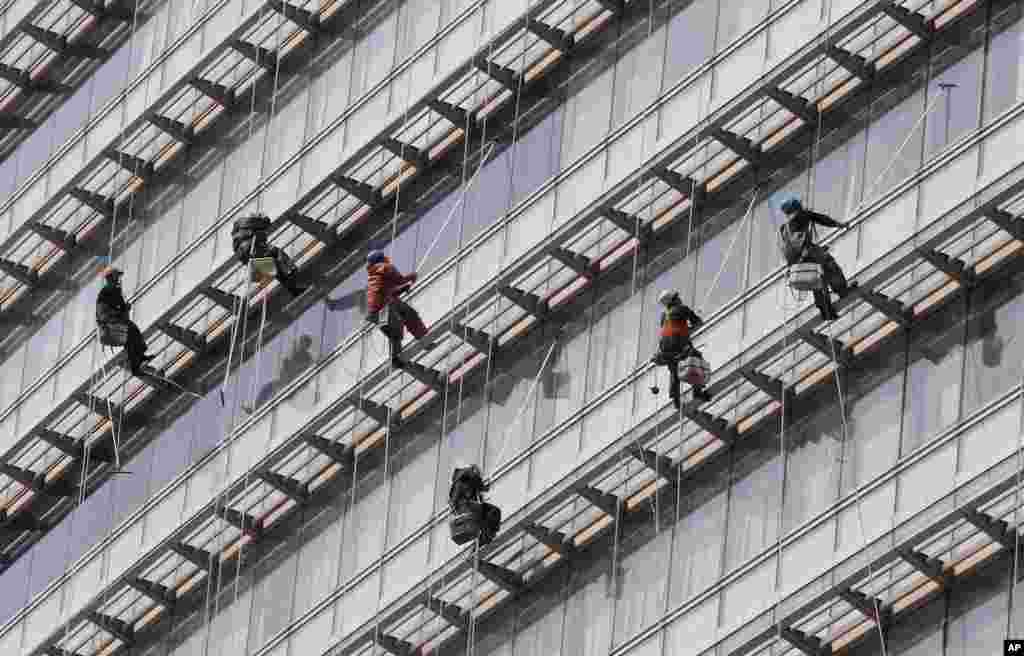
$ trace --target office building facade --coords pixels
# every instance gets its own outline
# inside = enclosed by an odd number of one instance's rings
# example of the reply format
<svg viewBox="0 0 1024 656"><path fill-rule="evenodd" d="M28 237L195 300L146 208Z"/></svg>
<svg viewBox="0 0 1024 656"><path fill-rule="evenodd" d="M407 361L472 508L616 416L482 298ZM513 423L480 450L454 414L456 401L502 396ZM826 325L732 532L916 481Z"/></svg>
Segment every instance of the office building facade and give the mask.
<svg viewBox="0 0 1024 656"><path fill-rule="evenodd" d="M1019 577L1024 351L1013 320L1024 311L1024 4L1016 0L483 0L129 1L13 0L2 11L6 93L0 257L0 436L4 463L0 473L1 653L33 655L559 655L982 654L1024 634ZM776 242L783 194L849 224L822 237L857 288L839 303L840 320L823 324L809 298L790 289ZM694 336L711 368L712 403L667 403L664 371L653 367L661 290L675 289L707 322ZM423 314L434 349L410 343L403 370L390 367L385 337L365 321L366 253L382 247L402 271L420 274L407 300ZM125 271L125 288L164 381L134 378L95 340L92 311L104 259ZM252 284L230 250L233 220L259 211L273 219L272 242L287 251L314 287L295 300L274 284ZM478 463L505 518L495 542L476 552L450 541L446 495L454 466Z"/></svg>

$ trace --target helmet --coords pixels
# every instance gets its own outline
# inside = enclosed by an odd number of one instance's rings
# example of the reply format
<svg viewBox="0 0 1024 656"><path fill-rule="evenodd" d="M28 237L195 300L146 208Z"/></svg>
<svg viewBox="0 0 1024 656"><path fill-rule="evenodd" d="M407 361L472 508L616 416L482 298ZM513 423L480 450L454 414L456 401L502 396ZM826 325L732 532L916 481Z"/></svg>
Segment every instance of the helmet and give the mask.
<svg viewBox="0 0 1024 656"><path fill-rule="evenodd" d="M108 266L103 269L103 276L105 280L111 281L115 281L119 279L123 276L123 271L115 267Z"/></svg>
<svg viewBox="0 0 1024 656"><path fill-rule="evenodd" d="M679 299L679 292L676 290L664 290L659 294L658 299L658 303L664 306L667 306Z"/></svg>
<svg viewBox="0 0 1024 656"><path fill-rule="evenodd" d="M371 250L368 254L367 259L367 263L370 265L376 264L382 262L386 260L386 256L382 251L378 250Z"/></svg>
<svg viewBox="0 0 1024 656"><path fill-rule="evenodd" d="M781 211L785 214L789 215L795 213L803 208L798 198L790 197L785 200L780 206Z"/></svg>

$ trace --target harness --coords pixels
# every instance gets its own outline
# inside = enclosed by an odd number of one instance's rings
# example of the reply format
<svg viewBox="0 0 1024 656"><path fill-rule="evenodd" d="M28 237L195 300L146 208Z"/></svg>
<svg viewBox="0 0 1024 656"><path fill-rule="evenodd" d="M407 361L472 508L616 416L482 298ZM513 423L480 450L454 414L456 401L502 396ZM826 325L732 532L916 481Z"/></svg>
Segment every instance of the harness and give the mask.
<svg viewBox="0 0 1024 656"><path fill-rule="evenodd" d="M787 222L779 228L779 245L783 255L787 262L797 262L803 259L807 248L811 242L811 236L810 229L802 230L794 230L789 222Z"/></svg>

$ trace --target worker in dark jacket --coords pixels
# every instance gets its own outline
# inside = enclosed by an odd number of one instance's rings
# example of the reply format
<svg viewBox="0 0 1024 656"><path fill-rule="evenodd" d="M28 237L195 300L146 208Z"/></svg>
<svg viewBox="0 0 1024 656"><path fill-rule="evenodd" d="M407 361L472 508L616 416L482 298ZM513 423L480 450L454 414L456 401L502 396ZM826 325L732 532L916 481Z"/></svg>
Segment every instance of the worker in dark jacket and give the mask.
<svg viewBox="0 0 1024 656"><path fill-rule="evenodd" d="M453 472L452 481L449 494L449 504L452 515L450 523L452 539L459 545L479 538L478 546L483 546L490 543L497 533L501 522L501 512L499 508L483 500L483 493L489 490L489 485L484 482L479 468L475 464L464 467L456 467Z"/></svg>
<svg viewBox="0 0 1024 656"><path fill-rule="evenodd" d="M381 310L388 309L387 324L380 328L389 339L390 353L393 366L400 368L403 364L399 357L404 337L404 331L407 327L416 339L423 340L427 332L427 328L416 310L398 297L407 291L417 279L417 273L401 274L381 251L375 250L368 253L367 264L368 281L367 292L367 320L375 324L379 324ZM434 346L430 343L422 342L427 351Z"/></svg>
<svg viewBox="0 0 1024 656"><path fill-rule="evenodd" d="M654 364L666 366L670 374L669 396L677 409L681 407L681 399L679 365L682 360L691 356L703 359L702 355L694 346L690 338L691 331L703 325L703 320L690 308L683 303L678 292L674 290L665 290L659 296L658 302L665 308L661 317L659 347L658 353L651 359ZM709 402L711 397L702 384L693 384L693 397L704 402ZM658 392L656 387L651 390Z"/></svg>
<svg viewBox="0 0 1024 656"><path fill-rule="evenodd" d="M830 321L839 318L832 302L830 291L842 298L848 293L849 289L846 278L841 269L826 247L817 244L814 233L814 225L837 228L846 228L847 224L836 221L826 215L810 211L804 208L797 198L789 198L783 202L780 208L787 217L787 222L779 229L785 258L789 266L800 263L813 262L822 267L823 278L825 288L813 291L816 305L823 319Z"/></svg>
<svg viewBox="0 0 1024 656"><path fill-rule="evenodd" d="M121 285L122 271L109 266L104 272L105 284L98 295L96 305L96 319L101 342L113 346L123 346L133 375L139 376L145 373L141 366L155 357L146 353L147 347L143 336L139 328L130 318L130 305L124 298Z"/></svg>
<svg viewBox="0 0 1024 656"><path fill-rule="evenodd" d="M238 218L232 227L232 246L237 259L244 266L248 266L252 259L272 258L277 280L294 298L299 296L308 288L298 283L298 271L284 250L269 244L270 219L262 214Z"/></svg>

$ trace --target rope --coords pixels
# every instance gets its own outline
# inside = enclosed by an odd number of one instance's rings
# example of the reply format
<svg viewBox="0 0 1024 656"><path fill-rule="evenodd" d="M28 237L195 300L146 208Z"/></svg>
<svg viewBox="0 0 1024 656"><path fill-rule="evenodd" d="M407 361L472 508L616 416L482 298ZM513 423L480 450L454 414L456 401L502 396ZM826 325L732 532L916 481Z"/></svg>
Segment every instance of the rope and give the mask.
<svg viewBox="0 0 1024 656"><path fill-rule="evenodd" d="M845 448L848 443L848 425L845 407L845 399L841 382L840 371L835 345L835 340L830 337L829 341L831 349L832 360L834 368L834 378L836 386L842 424L843 438L842 442ZM862 543L861 552L867 548L867 534L864 527L862 504L863 498L863 486L858 484L855 501L857 508L858 520ZM882 656L887 656L887 649L885 635L881 619L881 613L877 596L872 594L872 602L875 615L873 619L877 627L881 646ZM872 563L869 557L868 564L868 580L873 579Z"/></svg>
<svg viewBox="0 0 1024 656"><path fill-rule="evenodd" d="M917 129L931 112L938 105L938 101L942 99L943 94L939 93L929 103L909 130L907 136L896 150L891 160L874 182L869 186L861 200L856 207L853 214L858 213L868 201L872 193L877 186L885 177L900 158L903 150L909 143Z"/></svg>
<svg viewBox="0 0 1024 656"><path fill-rule="evenodd" d="M1006 639L1011 639L1015 633L1013 608L1015 604L1016 591L1020 575L1021 533L1019 515L1021 500L1022 485L1024 485L1024 360L1022 360L1022 372L1019 385L1021 396L1020 415L1018 427L1018 442L1016 452L1016 480L1014 496L1013 530L1014 534L1014 555L1012 569L1012 577L1008 595L1008 615Z"/></svg>
<svg viewBox="0 0 1024 656"><path fill-rule="evenodd" d="M493 151L495 146L494 142L489 142L487 147L478 164L476 171L470 179L467 187L464 183L464 188L462 193L450 211L448 216L437 233L434 239L424 253L414 270L419 271L438 243L446 228L454 217L456 212L462 204L469 192L472 188L485 162Z"/></svg>
<svg viewBox="0 0 1024 656"><path fill-rule="evenodd" d="M522 89L524 84L520 83L516 85L514 114L512 123L513 127L513 136L511 146L512 157L518 154L520 131L519 119L522 103ZM476 599L469 610L471 614L467 636L467 656L473 656L475 649L477 606ZM474 562L471 577L471 596L477 589L479 575L480 551L478 537L474 542L473 558ZM485 456L489 436L491 404L487 403L487 408L484 435L481 441L480 459L482 464L481 469L482 475L486 468ZM484 390L489 389L493 367L493 353L497 340L492 340L489 344L485 374ZM525 400L527 404L557 342L557 337L544 361ZM492 80L494 46L492 42L488 56L486 75ZM500 463L507 445L507 429L502 438L503 443L495 462L495 470ZM494 143L487 140L488 116L485 116L481 128L481 143ZM499 296L495 293L494 312L490 325L496 324L500 306ZM468 155L470 129L473 118L467 111L466 138L466 151ZM526 49L520 53L520 70L526 72ZM462 392L464 388L460 386L460 390L457 413L461 422L462 409L461 405L463 397ZM510 230L507 224L504 231L505 252L507 252ZM510 179L514 176L515 164L518 158L514 158L509 170ZM530 19L529 5L524 21L524 29L528 28ZM520 421L517 416L510 428ZM493 291L497 292L497 281L492 287ZM511 182L509 188L511 199L512 187ZM466 172L464 166L463 174L464 180ZM519 414L525 409L524 405ZM481 161L488 156L484 155ZM465 329L469 329L468 324Z"/></svg>
<svg viewBox="0 0 1024 656"><path fill-rule="evenodd" d="M727 265L739 237L742 233L743 227L753 214L752 211L759 193L759 187L755 187L753 194L746 213L737 228L716 275L705 298L704 302L701 306L703 310L707 310L707 306Z"/></svg>
<svg viewBox="0 0 1024 656"><path fill-rule="evenodd" d="M781 464L779 508L776 551L776 597L775 608L777 633L775 638L779 644L783 644L781 607L782 609L782 587L780 583L782 571L783 554L782 541L784 525L786 467L786 445L785 440L786 420L788 412L788 387L786 382L788 373L786 366L782 365L780 376L783 391L781 396L779 442ZM783 345L783 353L789 350L789 339L790 309L784 295L781 303L784 316ZM792 358L795 363L796 352L792 351Z"/></svg>
<svg viewBox="0 0 1024 656"><path fill-rule="evenodd" d="M522 417L530 403L540 379L547 366L548 362L558 343L559 337L556 336L549 349L538 370L524 399L513 420L504 431L502 437L502 447L495 461L495 470L499 467L508 444L507 435L518 423Z"/></svg>

